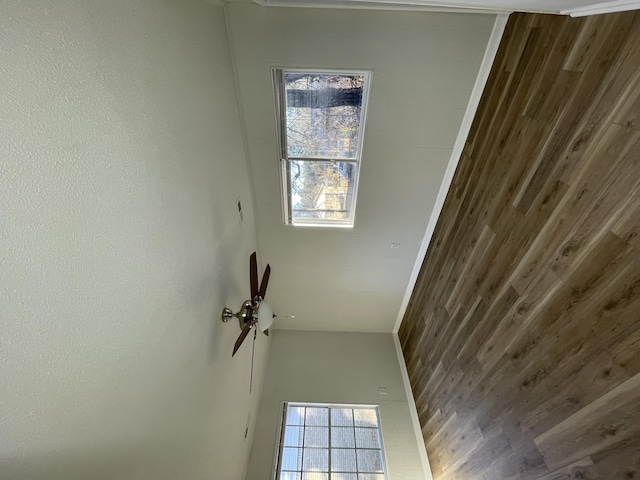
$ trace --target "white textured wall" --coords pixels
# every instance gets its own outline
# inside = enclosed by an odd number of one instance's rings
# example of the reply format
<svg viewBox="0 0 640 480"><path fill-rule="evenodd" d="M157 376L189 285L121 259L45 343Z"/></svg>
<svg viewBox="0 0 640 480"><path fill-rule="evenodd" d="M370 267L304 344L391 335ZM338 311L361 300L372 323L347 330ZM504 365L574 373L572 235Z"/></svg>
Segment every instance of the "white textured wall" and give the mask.
<svg viewBox="0 0 640 480"><path fill-rule="evenodd" d="M248 411L256 411L268 338L258 337L255 394L248 396L250 341L232 361L231 348L239 331L236 324L222 325L218 317L225 302L235 309L248 293L248 255L257 245L223 10L203 1L145 1L3 0L0 4L0 479L238 479L244 476L250 440L243 440ZM244 224L239 223L235 201L240 196L245 210Z"/></svg>
<svg viewBox="0 0 640 480"><path fill-rule="evenodd" d="M246 480L271 480L280 410L283 401L324 403L379 404L383 438L386 454L389 480L426 480L420 457L392 334L323 332L276 330L272 342L256 428ZM378 393L378 387L387 387L388 395L382 395Z"/></svg>

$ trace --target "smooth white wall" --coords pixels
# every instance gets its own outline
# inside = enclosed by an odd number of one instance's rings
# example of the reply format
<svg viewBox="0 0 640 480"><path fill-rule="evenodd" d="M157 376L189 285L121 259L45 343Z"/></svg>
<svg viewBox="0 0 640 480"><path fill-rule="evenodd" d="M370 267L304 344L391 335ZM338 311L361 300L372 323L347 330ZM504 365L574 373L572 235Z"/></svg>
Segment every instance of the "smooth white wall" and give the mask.
<svg viewBox="0 0 640 480"><path fill-rule="evenodd" d="M253 395L249 395L250 340L232 360L231 347L239 332L237 322L223 326L218 317L224 304L236 309L248 294L248 256L256 247L254 219L223 10L201 0L82 1L78 0L2 0L0 10L0 479L236 479L244 477L252 430L244 440L248 412L255 418L269 339L258 336ZM240 198L244 208L244 223L240 223L235 203Z"/></svg>
<svg viewBox="0 0 640 480"><path fill-rule="evenodd" d="M379 405L389 480L425 480L425 475L422 466L392 334L323 332L276 330L272 342L256 428L246 480L263 480L272 478L274 458L280 411L282 401L328 403L371 404ZM378 387L386 387L388 392L385 396L378 393Z"/></svg>

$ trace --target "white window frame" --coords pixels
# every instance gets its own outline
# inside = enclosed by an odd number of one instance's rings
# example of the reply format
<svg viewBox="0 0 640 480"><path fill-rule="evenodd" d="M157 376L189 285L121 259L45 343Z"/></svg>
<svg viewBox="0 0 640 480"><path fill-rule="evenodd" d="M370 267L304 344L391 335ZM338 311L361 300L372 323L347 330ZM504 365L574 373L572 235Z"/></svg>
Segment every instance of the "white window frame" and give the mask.
<svg viewBox="0 0 640 480"><path fill-rule="evenodd" d="M375 410L377 418L377 429L380 446L382 466L382 473L377 474L388 480L387 467L387 461L384 444L383 435L383 430L380 415L379 406L367 404L344 404L322 403L298 402L281 402L280 415L278 425L278 429L272 475L272 480L278 480L280 475L281 468L281 457L284 444L284 434L286 426L287 416L287 410L288 406L297 407L324 408L371 409ZM331 459L330 455L331 449L331 437L329 434L329 443L327 448L329 452L328 469L328 479L332 480L331 463ZM331 426L331 419L329 415L328 422L330 432ZM337 474L342 472L334 472Z"/></svg>
<svg viewBox="0 0 640 480"><path fill-rule="evenodd" d="M299 68L273 67L272 72L274 90L278 146L281 174L281 189L283 220L284 224L294 226L351 228L354 226L360 174L363 154L367 115L372 79L372 72L368 70L358 70ZM289 157L287 145L286 112L286 98L284 78L285 73L302 73L334 75L360 75L364 77L364 83L362 97L360 126L357 146L358 156L354 159L343 159L315 157ZM294 219L292 209L290 165L292 161L304 161L306 160L313 161L349 162L355 163L355 176L349 220L340 220Z"/></svg>

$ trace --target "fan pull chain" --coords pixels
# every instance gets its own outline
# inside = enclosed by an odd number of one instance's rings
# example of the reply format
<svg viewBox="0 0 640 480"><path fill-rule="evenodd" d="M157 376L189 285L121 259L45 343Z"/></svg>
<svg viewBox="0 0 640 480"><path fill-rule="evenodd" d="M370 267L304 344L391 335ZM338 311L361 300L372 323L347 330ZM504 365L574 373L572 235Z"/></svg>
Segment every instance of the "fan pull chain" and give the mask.
<svg viewBox="0 0 640 480"><path fill-rule="evenodd" d="M250 373L250 395L252 392L252 382L253 374L254 360L255 348L255 344L257 333L257 327L255 327L254 330L254 336L252 350L251 370Z"/></svg>

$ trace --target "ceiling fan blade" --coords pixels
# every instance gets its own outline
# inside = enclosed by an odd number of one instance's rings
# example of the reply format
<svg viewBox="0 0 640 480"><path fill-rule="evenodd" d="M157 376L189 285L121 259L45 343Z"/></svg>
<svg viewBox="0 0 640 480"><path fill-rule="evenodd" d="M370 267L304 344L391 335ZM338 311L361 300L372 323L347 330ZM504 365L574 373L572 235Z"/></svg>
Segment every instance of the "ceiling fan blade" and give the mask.
<svg viewBox="0 0 640 480"><path fill-rule="evenodd" d="M253 325L250 321L246 323L246 324L241 332L240 336L239 336L234 345L232 356L233 357L245 339L249 333Z"/></svg>
<svg viewBox="0 0 640 480"><path fill-rule="evenodd" d="M257 259L256 252L253 252L250 258L250 275L251 297L252 303L257 294L258 296L258 280L257 263Z"/></svg>
<svg viewBox="0 0 640 480"><path fill-rule="evenodd" d="M259 295L263 300L265 298L271 269L269 264L267 264L260 286Z"/></svg>

